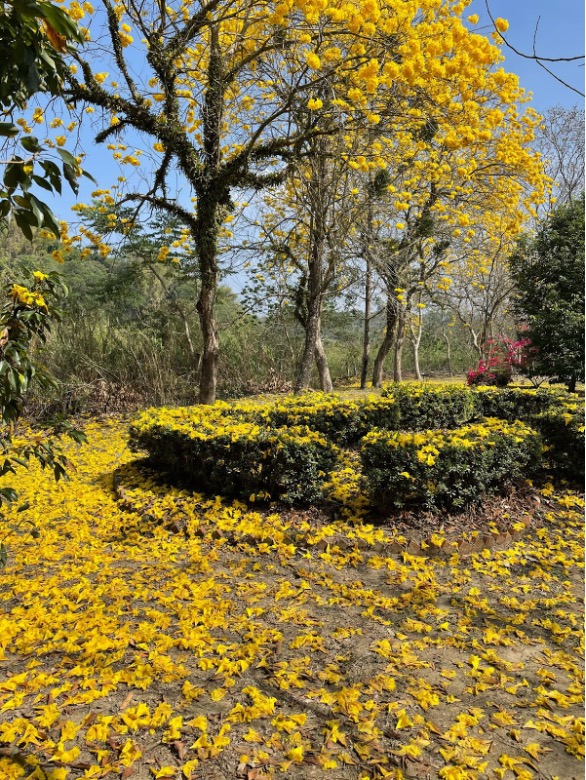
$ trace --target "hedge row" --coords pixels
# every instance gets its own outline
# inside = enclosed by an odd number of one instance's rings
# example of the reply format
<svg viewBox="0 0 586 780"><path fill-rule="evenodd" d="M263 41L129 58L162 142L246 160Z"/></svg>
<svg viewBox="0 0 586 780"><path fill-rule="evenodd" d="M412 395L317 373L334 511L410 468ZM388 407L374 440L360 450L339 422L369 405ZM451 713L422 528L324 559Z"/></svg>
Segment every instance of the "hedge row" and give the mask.
<svg viewBox="0 0 586 780"><path fill-rule="evenodd" d="M373 428L397 429L399 425L399 408L395 399L371 395L357 400L341 398L333 394L309 393L304 395L289 397L266 405L250 404L235 404L231 413L244 419L253 420L273 428L300 426L306 426L313 430L326 436L334 442L346 446L355 444Z"/></svg>
<svg viewBox="0 0 586 780"><path fill-rule="evenodd" d="M363 439L361 449L362 467L368 493L373 502L385 508L420 507L427 509L460 509L478 500L482 495L504 487L512 481L536 467L541 457L540 437L533 429L519 421L511 423L493 418L452 430L408 432L373 431Z"/></svg>
<svg viewBox="0 0 586 780"><path fill-rule="evenodd" d="M485 417L496 417L510 421L519 420L527 421L534 416L557 408L571 397L565 390L553 388L500 388L488 386L484 386L470 390L478 398L478 412Z"/></svg>
<svg viewBox="0 0 586 780"><path fill-rule="evenodd" d="M323 436L305 427L297 427L273 429L224 417L213 421L189 418L188 410L162 410L155 422L151 414L142 416L131 427L131 445L135 448L148 450L152 465L158 470L196 489L247 500L252 498L280 500L286 503L316 503L321 497L323 484L328 473L333 469L339 454L338 448Z"/></svg>
<svg viewBox="0 0 586 780"><path fill-rule="evenodd" d="M442 428L453 428L478 418L482 416L478 395L465 386L448 385L438 386L406 383L404 384L390 385L383 389L382 396L396 403L398 410L398 424L395 429L412 430L422 430Z"/></svg>
<svg viewBox="0 0 586 780"><path fill-rule="evenodd" d="M367 493L376 501L393 507L408 504L457 508L477 498L481 493L518 476L525 467L533 467L538 450L536 433L527 434L528 424L541 434L545 445L545 463L570 479L580 479L584 473L584 427L575 397L558 390L476 388L408 385L386 387L381 396L352 399L315 393L264 403L245 402L179 409L154 409L143 413L130 428L133 447L147 450L156 468L198 489L247 500L251 495L294 503L314 503L321 498L323 484L339 458L338 446L351 446L362 441L361 454ZM501 419L478 423L483 414Z"/></svg>

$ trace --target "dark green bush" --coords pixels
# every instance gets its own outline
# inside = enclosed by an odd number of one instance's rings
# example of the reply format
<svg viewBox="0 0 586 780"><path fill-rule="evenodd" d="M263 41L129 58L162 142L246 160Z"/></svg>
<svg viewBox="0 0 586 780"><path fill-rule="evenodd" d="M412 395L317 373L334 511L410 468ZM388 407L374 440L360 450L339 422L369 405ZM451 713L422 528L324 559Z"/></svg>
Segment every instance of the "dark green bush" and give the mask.
<svg viewBox="0 0 586 780"><path fill-rule="evenodd" d="M496 417L512 421L517 419L527 421L535 415L555 408L567 401L569 395L565 390L546 388L498 388L485 386L473 390L477 397L477 401L482 417Z"/></svg>
<svg viewBox="0 0 586 780"><path fill-rule="evenodd" d="M273 429L220 416L216 411L208 421L195 407L191 421L187 410L161 410L158 416L151 412L141 416L131 428L131 443L134 448L146 449L154 466L159 470L199 490L247 500L252 496L259 500L268 499L305 504L317 501L321 497L322 483L337 461L338 449L323 436L303 427ZM176 418L179 411L185 412L183 419Z"/></svg>
<svg viewBox="0 0 586 780"><path fill-rule="evenodd" d="M540 438L536 432L521 422L510 423L491 419L457 429L409 433L373 431L362 440L361 457L366 487L372 501L386 509L406 506L416 508L458 510L481 499L483 494L502 488L537 465L541 454Z"/></svg>
<svg viewBox="0 0 586 780"><path fill-rule="evenodd" d="M383 389L382 396L395 401L398 407L399 427L403 430L422 430L440 428L452 428L478 418L480 414L477 397L468 387L453 385L439 386L415 384L393 384Z"/></svg>
<svg viewBox="0 0 586 780"><path fill-rule="evenodd" d="M545 456L544 460L547 466L561 476L573 481L584 482L585 474L585 434L583 413L576 410L571 410L567 409L551 409L531 417L529 422L540 434L545 446Z"/></svg>
<svg viewBox="0 0 586 780"><path fill-rule="evenodd" d="M332 394L308 394L298 397L289 397L261 407L248 404L234 406L234 413L243 415L244 419L255 419L276 428L284 426L306 426L316 432L321 433L340 445L351 445L357 442L373 428L396 429L398 425L398 407L393 399L374 396L354 400L341 398Z"/></svg>

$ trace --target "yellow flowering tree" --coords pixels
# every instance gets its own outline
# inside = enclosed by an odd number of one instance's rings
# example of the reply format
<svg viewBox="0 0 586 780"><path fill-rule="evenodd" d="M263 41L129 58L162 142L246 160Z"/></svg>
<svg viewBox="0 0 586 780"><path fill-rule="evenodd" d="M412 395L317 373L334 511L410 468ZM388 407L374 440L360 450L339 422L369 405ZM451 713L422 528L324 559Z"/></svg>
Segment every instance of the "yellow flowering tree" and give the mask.
<svg viewBox="0 0 586 780"><path fill-rule="evenodd" d="M466 248L477 231L505 230L508 240L519 232L521 225L543 199L545 182L539 157L530 146L539 117L530 109L522 110L527 99L515 76L500 68L501 52L485 37L472 32L461 17L463 4L447 4L422 12L409 32L403 28L395 43L397 58L384 64L374 39L361 41L359 51L372 55L360 70L364 84L348 86L345 99L331 95L325 86L306 104L318 127L332 126L332 103L349 111L346 121L339 121L335 146L320 139L322 154L308 150L291 189L278 194L299 225L306 225L305 230L283 231L283 205L270 210L263 223L264 234L280 233L283 263L290 266L301 236L306 246L307 270L300 275L308 295L317 301L334 288L331 262L311 262L311 258L324 257L325 241L316 240L319 233L335 235L338 268L333 278L339 283L341 257L348 251L346 230L339 229L349 219L355 238L353 251L363 263L366 300L362 378L365 385L370 349L369 327L374 267L387 294L386 328L374 361L373 384L380 385L386 355L395 347L395 379L400 380L402 351L409 323L416 324L412 337L416 345L423 322L421 292L426 287L447 291L458 265L448 263L444 254L454 241ZM336 215L327 217L317 202L335 204ZM354 182L345 177L345 171L354 171ZM478 20L471 15L466 22L474 27ZM320 155L328 164L317 169ZM480 256L471 256L480 265Z"/></svg>
<svg viewBox="0 0 586 780"><path fill-rule="evenodd" d="M128 153L127 141L141 133L156 158L148 182L130 183L103 197L166 210L188 227L195 246L201 284L197 303L203 342L200 401L211 402L215 399L219 344L214 309L221 264L219 248L223 220L231 215L235 191L260 189L281 181L298 157L301 146L315 136L336 132L336 124L299 126L292 121L290 107L301 97L316 110L326 107L318 92L324 83L341 85L328 100L328 111L352 115L351 99L362 89L376 89L384 61L375 61L359 40L372 39L389 62L395 49L397 25L408 29L419 10L416 3L399 10L374 2L331 3L280 2L269 5L259 0L232 2L221 0L206 4L185 0L151 8L146 15L124 0L102 0L100 13L106 29L108 58L107 71L97 66L98 51L103 64L104 39L93 45L89 31L84 52L74 54L77 71L68 75L67 99L103 113L104 125L95 140L109 145L122 165L137 166L141 155ZM68 11L79 21L88 12L85 6L72 2ZM175 189L176 176L181 180L181 196Z"/></svg>
<svg viewBox="0 0 586 780"><path fill-rule="evenodd" d="M466 134L455 136L451 124L428 118L426 126L399 139L406 146L398 155L406 163L395 168L400 174L390 181L387 200L379 204L375 222L377 239L380 247L378 268L388 295L386 330L375 360L373 384L381 384L384 358L394 344L395 350L395 380L401 381L401 354L406 328L415 300L424 287L441 294L450 290L454 274L466 270L466 278L488 262L482 251L471 251L476 234L492 236L498 245L510 244L543 199L547 183L539 157L530 147L538 117L530 108L520 115L517 104L526 99L515 78L499 70L492 74L474 102L476 115ZM449 262L451 257L464 254L466 264ZM507 85L507 89L499 89L500 81Z"/></svg>

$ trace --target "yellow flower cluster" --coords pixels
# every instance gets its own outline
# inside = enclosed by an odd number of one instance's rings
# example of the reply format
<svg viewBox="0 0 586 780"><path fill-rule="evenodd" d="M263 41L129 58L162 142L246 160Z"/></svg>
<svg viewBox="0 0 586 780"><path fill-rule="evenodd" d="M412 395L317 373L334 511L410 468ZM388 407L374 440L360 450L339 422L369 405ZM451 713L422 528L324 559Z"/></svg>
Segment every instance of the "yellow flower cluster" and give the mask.
<svg viewBox="0 0 586 780"><path fill-rule="evenodd" d="M25 306L36 307L47 310L47 305L43 295L36 291L30 291L27 287L13 283L12 290L12 295L14 299ZM40 273L36 272L35 276Z"/></svg>
<svg viewBox="0 0 586 780"><path fill-rule="evenodd" d="M429 466L434 465L437 458L441 451L449 447L455 447L465 450L470 449L479 450L494 447L495 443L495 434L500 434L511 437L516 441L520 443L525 439L536 436L535 431L526 424L520 421L509 422L496 418L485 418L481 423L464 426L454 430L431 430L415 432L409 432L373 431L363 438L363 444L367 446L372 443L381 442L392 448L415 448L417 459Z"/></svg>

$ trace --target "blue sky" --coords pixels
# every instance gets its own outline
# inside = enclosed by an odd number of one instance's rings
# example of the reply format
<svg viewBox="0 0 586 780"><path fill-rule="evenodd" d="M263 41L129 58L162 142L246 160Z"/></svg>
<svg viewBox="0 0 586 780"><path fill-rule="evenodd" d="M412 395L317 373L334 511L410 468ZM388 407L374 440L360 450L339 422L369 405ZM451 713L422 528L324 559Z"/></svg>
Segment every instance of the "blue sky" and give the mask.
<svg viewBox="0 0 586 780"><path fill-rule="evenodd" d="M584 54L584 0L489 0L491 12L494 18L501 17L506 18L511 26L505 36L514 48L531 55L536 24L540 21L537 36L537 52L545 57L574 56ZM540 112L557 105L569 107L576 104L583 105L583 99L549 75L535 62L518 56L504 46L505 69L518 74L522 86L533 93L532 105ZM83 148L87 155L86 168L96 179L100 187L109 187L120 173L114 164L108 151L103 147L93 146L93 134L88 128L82 128L80 136ZM584 68L581 63L554 63L550 66L558 76L584 92ZM475 30L489 35L493 28L485 8L485 0L473 0L464 17L476 12L481 19ZM53 202L54 210L60 218L69 220L73 217L70 208L76 199L65 185L63 196ZM87 180L82 180L78 200L88 203L91 199L91 193L96 187Z"/></svg>
<svg viewBox="0 0 586 780"><path fill-rule="evenodd" d="M510 25L505 37L512 46L524 53L531 54L536 25L539 21L536 42L536 52L545 57L563 57L584 55L585 8L583 0L489 0L489 5L493 18L502 17L508 20ZM583 103L581 96L563 86L543 70L536 62L525 59L504 47L503 52L506 58L505 69L519 75L522 86L533 93L532 105L540 112L556 105L569 106ZM546 63L558 76L584 93L584 68L583 63ZM478 13L480 18L479 29L488 18L484 0L473 0L468 13Z"/></svg>

